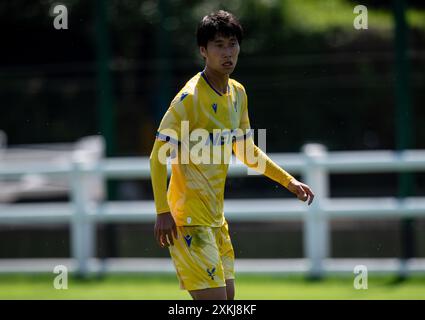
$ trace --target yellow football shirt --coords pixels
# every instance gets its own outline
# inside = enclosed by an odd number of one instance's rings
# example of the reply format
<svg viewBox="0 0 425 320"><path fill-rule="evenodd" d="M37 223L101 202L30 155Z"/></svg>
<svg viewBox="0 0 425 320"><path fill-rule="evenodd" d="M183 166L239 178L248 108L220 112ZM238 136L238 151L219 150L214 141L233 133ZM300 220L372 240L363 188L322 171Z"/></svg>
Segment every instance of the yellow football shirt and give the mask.
<svg viewBox="0 0 425 320"><path fill-rule="evenodd" d="M248 113L247 96L244 87L234 79L229 79L227 91L225 94L216 91L209 83L205 75L201 72L191 78L175 97L171 103L160 124L157 134L157 140L151 155L152 182L154 191L156 209L158 214L171 211L177 226L188 226L203 225L213 227L220 227L225 223L223 211L225 184L232 147L237 157L248 166L255 168L246 158L238 141L247 141L253 149L255 157L261 157L265 164L265 169L262 173L286 187L292 177L267 157L253 142ZM158 165L158 155L161 146L173 146L170 152L172 163L171 177L166 197L164 195L166 188L166 165ZM207 139L202 135L198 131L209 133ZM202 152L197 152L202 146Z"/></svg>
<svg viewBox="0 0 425 320"><path fill-rule="evenodd" d="M228 167L228 161L224 161L226 153L225 146L229 144L231 153L231 147L230 132L238 128L243 130L250 128L247 109L247 98L243 86L234 80L229 79L227 94L220 93L210 86L204 74L200 72L190 79L173 100L162 120L157 133L157 139L171 142L169 143L180 146L172 151L172 157L178 157L177 163L172 163L172 172L167 197L170 208L177 225L205 225L219 227L224 224L223 211L224 189ZM194 145L199 144L201 140L185 142L189 139L188 135L197 129L203 129L210 133L209 141L204 142L209 145L210 152L203 155L209 158L202 163L193 163L190 155L185 162L183 152L193 149ZM170 133L170 129L177 133L177 138Z"/></svg>

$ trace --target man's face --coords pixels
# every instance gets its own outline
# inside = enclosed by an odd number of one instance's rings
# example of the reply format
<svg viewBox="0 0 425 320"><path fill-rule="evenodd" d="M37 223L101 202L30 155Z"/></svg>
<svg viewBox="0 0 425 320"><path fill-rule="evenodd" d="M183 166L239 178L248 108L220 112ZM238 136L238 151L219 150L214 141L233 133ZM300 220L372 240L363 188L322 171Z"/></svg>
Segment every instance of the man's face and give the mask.
<svg viewBox="0 0 425 320"><path fill-rule="evenodd" d="M233 71L236 66L239 52L240 52L240 47L237 39L235 36L225 37L220 35L216 35L215 38L207 43L207 47L200 47L200 51L202 56L206 59L206 65L215 71L225 75L225 74L230 75Z"/></svg>

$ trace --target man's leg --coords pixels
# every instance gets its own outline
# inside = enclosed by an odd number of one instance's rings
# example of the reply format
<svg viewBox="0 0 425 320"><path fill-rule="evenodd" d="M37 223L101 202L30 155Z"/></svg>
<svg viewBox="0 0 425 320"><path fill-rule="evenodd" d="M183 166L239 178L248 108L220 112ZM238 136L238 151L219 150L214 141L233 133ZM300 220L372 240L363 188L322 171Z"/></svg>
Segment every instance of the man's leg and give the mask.
<svg viewBox="0 0 425 320"><path fill-rule="evenodd" d="M227 298L226 287L218 287L216 288L211 288L196 290L189 291L189 292L194 300L227 300Z"/></svg>
<svg viewBox="0 0 425 320"><path fill-rule="evenodd" d="M194 300L227 300L225 276L217 245L213 231L211 227L196 226L192 227L186 226L184 227L178 227L179 237L174 242L174 246L169 246L170 254L176 269L181 288L187 290Z"/></svg>
<svg viewBox="0 0 425 320"><path fill-rule="evenodd" d="M227 279L226 282L226 290L227 300L234 300L235 292L235 290L234 279Z"/></svg>
<svg viewBox="0 0 425 320"><path fill-rule="evenodd" d="M221 259L224 270L225 276L226 290L227 300L234 300L235 295L234 264L234 252L229 233L228 225L226 221L225 224L216 232L217 246L219 247Z"/></svg>

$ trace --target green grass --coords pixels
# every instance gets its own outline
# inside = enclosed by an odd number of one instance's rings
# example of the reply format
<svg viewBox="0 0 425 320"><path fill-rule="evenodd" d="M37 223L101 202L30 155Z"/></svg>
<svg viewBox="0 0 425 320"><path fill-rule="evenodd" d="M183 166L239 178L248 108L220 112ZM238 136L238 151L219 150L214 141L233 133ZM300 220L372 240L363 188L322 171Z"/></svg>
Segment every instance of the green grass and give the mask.
<svg viewBox="0 0 425 320"><path fill-rule="evenodd" d="M100 279L92 278L85 280L80 280L72 277L68 278L68 290L56 290L53 286L53 280L56 274L30 275L8 274L10 275L0 275L0 299L152 299L177 299L189 299L188 293L179 289L178 282L173 274L166 275L153 274L149 275L110 275ZM237 276L236 283L236 299L373 299L425 299L425 276L414 276L402 282L396 282L394 277L387 276L383 277L369 276L368 290L354 290L353 285L353 277L340 277L332 276L319 281L309 281L301 276L257 275L242 274Z"/></svg>

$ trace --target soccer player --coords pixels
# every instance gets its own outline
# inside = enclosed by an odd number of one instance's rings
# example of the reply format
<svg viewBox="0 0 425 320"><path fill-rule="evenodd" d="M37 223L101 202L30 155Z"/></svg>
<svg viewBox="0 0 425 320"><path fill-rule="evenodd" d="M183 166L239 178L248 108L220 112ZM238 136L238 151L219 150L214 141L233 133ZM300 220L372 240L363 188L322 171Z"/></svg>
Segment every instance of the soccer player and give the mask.
<svg viewBox="0 0 425 320"><path fill-rule="evenodd" d="M302 201L313 202L314 195L309 186L298 181L277 165L260 149L254 143L249 123L247 96L244 87L236 81L229 78L236 66L244 31L235 16L228 12L221 10L204 17L199 24L197 30L197 40L200 52L205 61L205 68L190 79L172 101L160 124L150 157L151 177L157 214L157 218L154 231L156 240L161 247L168 247L174 264L181 288L188 291L193 299L205 299L230 300L234 299L234 252L223 210L224 190L228 164L224 159L228 145L242 162L280 184L296 195ZM184 157L185 151L191 156L197 154L190 151L196 147L204 146L207 154L200 161L194 157ZM163 158L170 155L172 168L169 186L167 191L167 163ZM188 136L196 133L202 143L195 144ZM250 153L257 160L256 164L250 161Z"/></svg>

